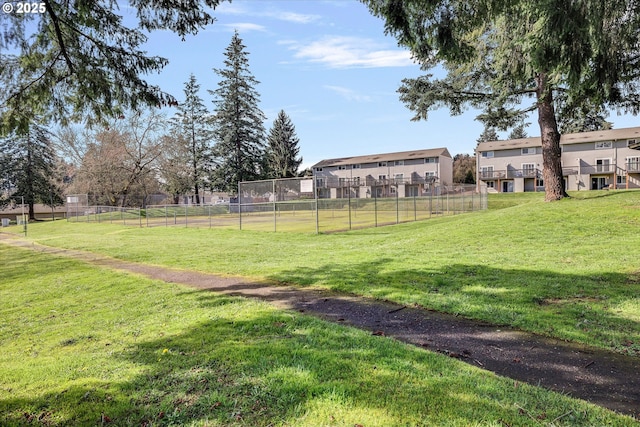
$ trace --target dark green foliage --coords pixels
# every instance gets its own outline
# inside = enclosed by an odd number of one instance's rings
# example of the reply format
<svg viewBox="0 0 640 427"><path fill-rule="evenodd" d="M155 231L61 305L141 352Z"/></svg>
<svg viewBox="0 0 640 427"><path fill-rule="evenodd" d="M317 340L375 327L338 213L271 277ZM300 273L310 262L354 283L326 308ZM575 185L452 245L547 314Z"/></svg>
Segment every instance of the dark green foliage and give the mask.
<svg viewBox="0 0 640 427"><path fill-rule="evenodd" d="M178 110L171 122L175 157L167 159L168 163L172 163L176 166L181 166L188 171L188 184L184 190L193 191L195 198L194 202L200 205L200 191L205 185L205 177L211 172L213 162L211 149L213 135L211 128L211 117L198 93L200 88L193 73L184 88L185 98L183 103L178 105ZM177 187L176 182L167 182L171 188Z"/></svg>
<svg viewBox="0 0 640 427"><path fill-rule="evenodd" d="M297 176L299 167L303 159L299 155L299 139L296 134L294 126L290 119L282 109L269 132L268 138L267 159L268 170L271 178L288 178Z"/></svg>
<svg viewBox="0 0 640 427"><path fill-rule="evenodd" d="M215 91L209 91L214 97L215 112L213 122L215 142L214 151L218 164L212 175L212 185L215 189L237 194L238 182L260 179L263 175L265 167L265 130L263 124L265 117L259 106L259 94L256 89L258 82L249 70L248 54L237 31L225 51L225 68L214 70L221 78Z"/></svg>
<svg viewBox="0 0 640 427"><path fill-rule="evenodd" d="M402 45L409 47L426 72L442 66L448 74L439 80L431 74L412 79L405 79L399 91L401 100L416 113L414 120L427 119L429 111L446 106L455 116L469 106L484 110L479 118L488 126L505 130L522 120L528 113L537 111L542 141L546 200L555 200L567 196L562 187L558 123L558 115L569 116L586 105L602 108L612 108L635 114L640 111L640 8L635 0L604 2L592 0L531 2L526 0L363 0L374 14L385 19L386 32L395 35Z"/></svg>
<svg viewBox="0 0 640 427"><path fill-rule="evenodd" d="M482 133L481 134L476 141L479 143L484 142L492 141L496 141L500 139L498 134L495 129L496 128L485 126Z"/></svg>
<svg viewBox="0 0 640 427"><path fill-rule="evenodd" d="M61 180L55 180L56 160L53 148L46 131L33 123L25 134L13 133L9 136L0 140L0 192L0 208L12 202L21 203L24 197L24 202L29 208L29 219L34 220L34 204L41 203L50 206L58 206L63 204L62 192L60 186Z"/></svg>
<svg viewBox="0 0 640 427"><path fill-rule="evenodd" d="M526 132L525 127L529 124L526 124L523 122L514 127L508 136L508 139L520 139L527 138L528 136Z"/></svg>
<svg viewBox="0 0 640 427"><path fill-rule="evenodd" d="M34 113L64 123L85 116L91 122L118 115L126 108L137 109L144 106L158 106L175 103L174 98L156 86L148 84L141 76L161 70L167 63L167 59L148 55L143 49L148 30L167 29L180 35L193 34L215 20L208 11L223 0L187 1L157 0L130 0L129 4L136 10L139 26L128 27L124 25L122 14L117 3L111 0L82 1L46 1L44 13L34 14L0 13L0 84L5 88L0 95L0 134L7 134L14 130L24 133L28 128Z"/></svg>

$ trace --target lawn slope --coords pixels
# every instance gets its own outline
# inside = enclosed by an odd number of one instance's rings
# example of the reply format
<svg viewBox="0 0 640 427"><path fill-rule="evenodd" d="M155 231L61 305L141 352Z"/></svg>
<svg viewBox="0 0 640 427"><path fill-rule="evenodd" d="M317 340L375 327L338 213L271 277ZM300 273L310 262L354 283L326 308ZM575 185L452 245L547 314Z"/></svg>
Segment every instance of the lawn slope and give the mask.
<svg viewBox="0 0 640 427"><path fill-rule="evenodd" d="M69 259L0 245L0 348L0 426L42 425L187 426L491 426L590 425L633 426L636 421L589 404L500 377L439 354L432 353L351 328L330 324L293 312L279 311L265 303L218 295L99 268Z"/></svg>
<svg viewBox="0 0 640 427"><path fill-rule="evenodd" d="M30 226L29 237L43 244L92 251L131 261L293 284L297 286L316 286L359 295L410 304L499 324L511 325L532 332L600 347L631 355L640 355L640 191L574 192L572 198L545 204L537 193L518 198L511 195L492 195L489 205L503 208L407 224L327 235L174 228L128 228L104 224L46 223Z"/></svg>

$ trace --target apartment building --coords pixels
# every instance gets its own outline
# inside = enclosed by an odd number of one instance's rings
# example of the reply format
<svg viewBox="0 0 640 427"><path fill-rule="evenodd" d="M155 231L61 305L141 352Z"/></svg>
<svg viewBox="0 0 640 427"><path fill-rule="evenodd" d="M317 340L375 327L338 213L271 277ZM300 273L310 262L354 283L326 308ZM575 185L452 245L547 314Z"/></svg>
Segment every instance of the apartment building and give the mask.
<svg viewBox="0 0 640 427"><path fill-rule="evenodd" d="M561 157L565 189L570 190L594 190L606 188L616 188L621 189L640 188L640 127L633 127L562 135L560 142L562 152ZM542 146L540 137L511 140L482 142L476 147L477 182L484 182L489 187L498 192L511 192L544 191L544 184L542 174Z"/></svg>
<svg viewBox="0 0 640 427"><path fill-rule="evenodd" d="M449 151L445 148L429 149L341 158L323 160L316 164L312 168L319 196L325 198L409 197L424 195L433 189L435 185L447 185L452 183L453 175L453 162Z"/></svg>

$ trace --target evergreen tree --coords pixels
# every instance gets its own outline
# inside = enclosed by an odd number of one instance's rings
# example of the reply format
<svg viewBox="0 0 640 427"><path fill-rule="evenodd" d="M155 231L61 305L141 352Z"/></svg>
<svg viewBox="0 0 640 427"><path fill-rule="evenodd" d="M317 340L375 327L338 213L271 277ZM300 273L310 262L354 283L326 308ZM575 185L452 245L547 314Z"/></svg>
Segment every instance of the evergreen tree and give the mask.
<svg viewBox="0 0 640 427"><path fill-rule="evenodd" d="M523 122L522 122L518 124L518 125L514 127L508 136L508 139L520 139L527 138L528 136L526 132L525 127L528 125Z"/></svg>
<svg viewBox="0 0 640 427"><path fill-rule="evenodd" d="M564 115L560 116L559 123L559 130L562 134L567 133L576 133L612 129L612 124L606 120L606 112L601 108L594 108L586 104L581 108L573 110Z"/></svg>
<svg viewBox="0 0 640 427"><path fill-rule="evenodd" d="M484 142L492 141L496 141L500 139L498 134L494 127L485 126L482 133L476 141L479 143Z"/></svg>
<svg viewBox="0 0 640 427"><path fill-rule="evenodd" d="M237 31L233 35L231 42L225 51L225 68L214 70L221 78L215 91L209 91L214 97L215 112L213 129L215 138L214 154L218 164L212 175L213 188L235 194L237 191L239 182L260 179L264 172L265 144L265 130L263 124L265 116L258 106L259 95L255 87L259 83L249 70L248 54Z"/></svg>
<svg viewBox="0 0 640 427"><path fill-rule="evenodd" d="M136 23L127 27L118 9L124 3L108 0L84 1L48 1L30 4L38 7L37 13L0 13L0 86L4 87L0 94L0 135L5 135L18 128L23 134L29 127L33 114L47 114L63 123L88 112L92 118L117 117L126 109L175 103L174 98L143 79L144 74L160 71L168 62L165 58L149 55L143 49L149 31L161 29L172 31L183 37L194 33L215 21L210 11L223 0L186 1L160 0L131 0L127 2L136 12Z"/></svg>
<svg viewBox="0 0 640 427"><path fill-rule="evenodd" d="M271 178L288 178L297 176L299 167L302 162L302 157L299 157L299 139L296 135L295 128L290 119L285 112L281 110L274 122L268 136L267 161L267 167Z"/></svg>
<svg viewBox="0 0 640 427"><path fill-rule="evenodd" d="M178 164L186 159L189 163L185 166L189 169L190 187L194 192L196 204L200 204L200 191L205 185L205 177L210 173L212 166L211 140L213 136L210 123L211 119L202 99L198 95L200 88L193 73L184 88L185 101L178 106L178 110L172 120L172 132L175 137L174 141L177 145L173 147L177 151L175 160Z"/></svg>
<svg viewBox="0 0 640 427"><path fill-rule="evenodd" d="M430 110L444 106L449 108L452 114L460 114L467 105L484 110L481 119L488 125L507 129L532 112L536 112L541 136L546 201L557 200L567 196L563 184L558 116L568 115L585 104L637 114L640 110L640 75L638 71L638 29L640 25L640 9L636 0L626 0L601 2L553 0L541 2L526 0L363 0L374 14L385 19L385 31L396 36L400 44L408 47L425 71L443 68L447 74L442 79L430 74L404 80L400 92L402 101L416 113L414 120L426 119Z"/></svg>
<svg viewBox="0 0 640 427"><path fill-rule="evenodd" d="M46 132L43 128L32 123L24 134L13 133L8 137L0 139L0 169L2 173L0 177L0 207L5 206L12 201L21 201L20 196L24 197L24 203L28 204L29 220L35 220L34 204L40 203L50 206L58 206L63 204L62 192L60 188L60 181L56 182L54 178L57 164L54 150Z"/></svg>

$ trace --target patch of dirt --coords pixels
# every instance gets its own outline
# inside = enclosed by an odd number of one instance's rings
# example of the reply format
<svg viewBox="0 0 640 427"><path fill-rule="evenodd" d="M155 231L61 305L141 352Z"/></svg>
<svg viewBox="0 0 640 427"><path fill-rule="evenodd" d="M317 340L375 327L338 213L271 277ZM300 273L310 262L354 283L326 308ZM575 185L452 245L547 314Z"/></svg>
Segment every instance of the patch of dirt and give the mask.
<svg viewBox="0 0 640 427"><path fill-rule="evenodd" d="M640 419L640 359L585 346L542 337L517 330L464 319L455 316L379 301L375 301L318 290L251 282L241 278L231 278L190 271L180 271L167 268L128 262L84 252L47 247L0 234L0 242L41 252L76 258L103 267L120 270L171 283L178 283L223 294L253 298L267 301L282 309L288 309L369 331L374 335L389 337L447 355L507 377L570 395Z"/></svg>

